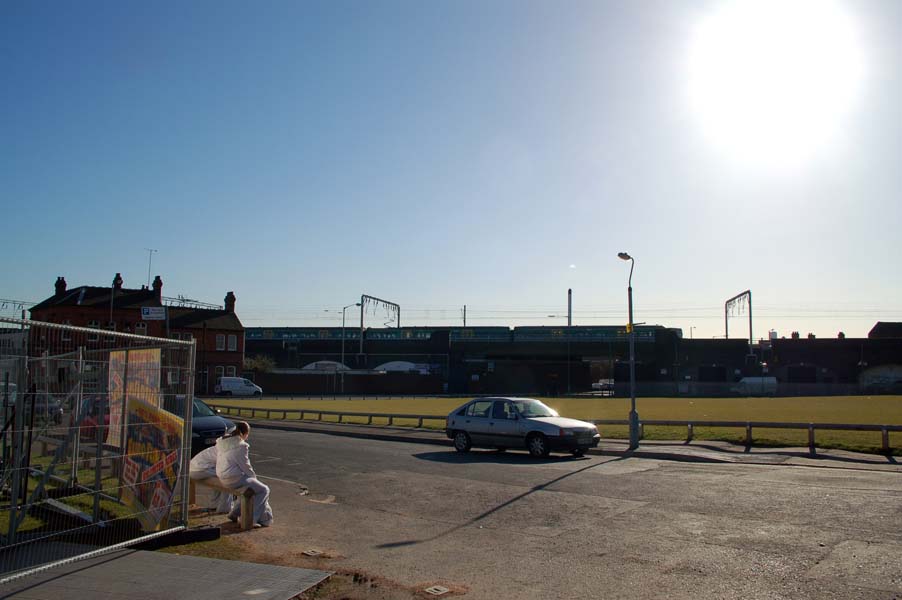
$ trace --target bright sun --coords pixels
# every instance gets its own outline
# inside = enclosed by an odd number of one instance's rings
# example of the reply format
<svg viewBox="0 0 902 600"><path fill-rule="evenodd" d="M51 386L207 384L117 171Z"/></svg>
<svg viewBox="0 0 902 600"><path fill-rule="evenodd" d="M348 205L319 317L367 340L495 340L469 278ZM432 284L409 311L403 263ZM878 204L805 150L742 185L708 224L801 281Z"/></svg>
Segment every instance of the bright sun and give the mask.
<svg viewBox="0 0 902 600"><path fill-rule="evenodd" d="M696 26L690 51L689 72L690 102L707 136L719 151L743 162L791 167L803 163L832 144L844 125L844 118L852 109L862 83L862 54L852 22L834 0L729 0Z"/></svg>

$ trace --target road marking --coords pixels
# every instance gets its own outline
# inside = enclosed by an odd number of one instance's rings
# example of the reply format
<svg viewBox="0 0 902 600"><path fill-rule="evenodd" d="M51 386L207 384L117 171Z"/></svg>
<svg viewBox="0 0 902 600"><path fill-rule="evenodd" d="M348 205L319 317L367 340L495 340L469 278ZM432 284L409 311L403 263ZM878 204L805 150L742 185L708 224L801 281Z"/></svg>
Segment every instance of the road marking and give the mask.
<svg viewBox="0 0 902 600"><path fill-rule="evenodd" d="M306 487L305 485L298 482L268 476L258 475L258 479L268 479L285 483Z"/></svg>
<svg viewBox="0 0 902 600"><path fill-rule="evenodd" d="M315 503L326 504L335 504L335 495L327 495L324 499L320 500L316 500L311 498L307 498L307 501Z"/></svg>
<svg viewBox="0 0 902 600"><path fill-rule="evenodd" d="M259 464L265 462L278 461L282 460L281 458L277 457L268 457L270 458L259 459L255 459L255 462Z"/></svg>

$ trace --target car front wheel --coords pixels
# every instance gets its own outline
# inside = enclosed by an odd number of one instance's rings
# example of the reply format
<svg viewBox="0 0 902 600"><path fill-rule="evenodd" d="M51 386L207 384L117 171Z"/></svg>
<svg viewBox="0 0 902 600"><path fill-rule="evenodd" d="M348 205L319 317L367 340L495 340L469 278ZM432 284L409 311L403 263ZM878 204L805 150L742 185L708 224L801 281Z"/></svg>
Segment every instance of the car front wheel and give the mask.
<svg viewBox="0 0 902 600"><path fill-rule="evenodd" d="M527 448L529 452L533 457L542 458L549 456L550 450L547 440L543 434L535 433L529 436L526 441Z"/></svg>
<svg viewBox="0 0 902 600"><path fill-rule="evenodd" d="M466 432L460 431L456 431L453 442L456 451L462 453L468 452L471 448L471 441L469 436Z"/></svg>

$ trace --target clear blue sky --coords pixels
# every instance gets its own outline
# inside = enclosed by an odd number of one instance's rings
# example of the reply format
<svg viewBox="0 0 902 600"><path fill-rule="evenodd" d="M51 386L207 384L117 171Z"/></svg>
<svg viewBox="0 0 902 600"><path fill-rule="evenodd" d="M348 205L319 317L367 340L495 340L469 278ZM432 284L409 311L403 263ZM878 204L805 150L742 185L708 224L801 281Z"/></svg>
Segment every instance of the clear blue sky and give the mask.
<svg viewBox="0 0 902 600"><path fill-rule="evenodd" d="M40 301L50 295L57 275L71 285L108 285L118 270L129 288L146 283L149 247L166 293L217 303L232 289L245 326L340 324L340 309L365 293L400 303L404 325L457 324L464 304L472 325L561 324L566 313L566 290L573 287L575 324L625 323L628 264L616 258L620 250L634 255L635 320L682 328L687 338L723 335L723 301L748 288L754 293L756 338L768 331L864 336L876 320L901 320L902 128L902 4L894 0L832 3L840 16L821 32L829 47L781 80L767 79L775 63L762 63L776 44L737 50L702 43L705 22L753 45L779 34L757 31L729 33L729 3L692 1L590 2L469 1L279 2L52 2L7 0L0 4L0 190L4 218L0 298ZM788 23L788 43L778 65L823 25L819 9L802 0L802 20L765 1L761 23ZM725 72L693 62L699 52L708 58L740 52ZM730 331L747 327L737 316Z"/></svg>

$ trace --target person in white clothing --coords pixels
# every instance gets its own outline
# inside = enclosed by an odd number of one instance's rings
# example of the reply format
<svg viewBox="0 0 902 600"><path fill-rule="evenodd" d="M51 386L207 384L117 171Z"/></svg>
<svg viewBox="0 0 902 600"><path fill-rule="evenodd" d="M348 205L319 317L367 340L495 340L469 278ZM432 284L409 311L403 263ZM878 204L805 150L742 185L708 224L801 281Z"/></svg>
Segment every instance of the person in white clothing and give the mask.
<svg viewBox="0 0 902 600"><path fill-rule="evenodd" d="M248 423L238 421L233 431L218 439L216 444L217 450L216 475L225 486L233 488L249 487L255 491L253 523L266 527L271 526L273 519L272 510L268 501L270 493L269 487L259 481L249 459L249 445L247 441L250 430ZM231 511L228 516L230 520L237 521L240 513L240 502L235 502Z"/></svg>
<svg viewBox="0 0 902 600"><path fill-rule="evenodd" d="M193 480L218 479L216 474L217 450L217 446L214 445L202 451L193 457L190 462L189 477ZM233 507L233 496L214 487L208 508L218 513L223 514L230 513Z"/></svg>

